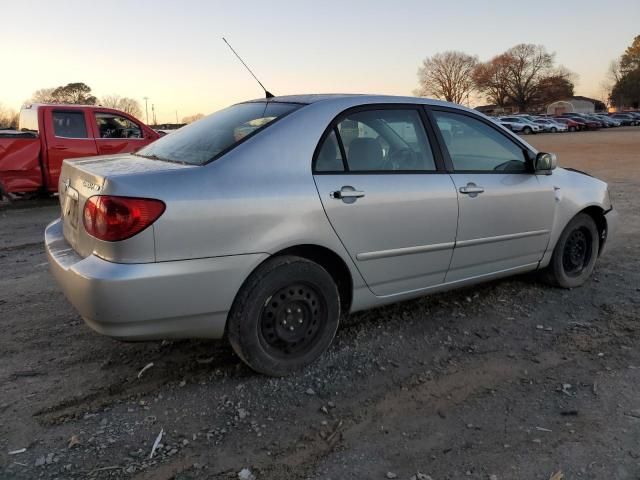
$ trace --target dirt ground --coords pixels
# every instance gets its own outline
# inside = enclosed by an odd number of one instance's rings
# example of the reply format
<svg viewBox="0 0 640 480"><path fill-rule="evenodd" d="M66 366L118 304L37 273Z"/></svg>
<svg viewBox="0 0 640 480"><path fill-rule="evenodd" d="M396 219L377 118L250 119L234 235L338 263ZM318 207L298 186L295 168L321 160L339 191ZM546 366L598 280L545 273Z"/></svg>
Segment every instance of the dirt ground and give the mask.
<svg viewBox="0 0 640 480"><path fill-rule="evenodd" d="M617 244L598 263L594 276L584 287L570 291L547 287L531 274L347 316L329 353L300 375L278 380L249 372L223 341L191 341L120 343L90 331L62 295L48 271L42 244L43 226L59 214L55 201L24 201L0 208L0 478L126 478L145 479L236 478L245 467L260 479L497 479L548 479L560 470L566 479L640 479L640 262L640 128L627 127L586 133L529 136L525 139L541 150L558 152L560 165L586 170L610 182L613 201L622 218ZM149 456L159 432L164 432L154 458Z"/></svg>

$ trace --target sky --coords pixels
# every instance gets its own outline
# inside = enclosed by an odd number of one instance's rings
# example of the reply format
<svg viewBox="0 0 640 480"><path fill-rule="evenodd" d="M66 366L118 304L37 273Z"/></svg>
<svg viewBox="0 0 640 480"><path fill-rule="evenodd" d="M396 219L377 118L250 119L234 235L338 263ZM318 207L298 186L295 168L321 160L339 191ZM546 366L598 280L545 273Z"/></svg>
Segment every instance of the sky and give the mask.
<svg viewBox="0 0 640 480"><path fill-rule="evenodd" d="M262 91L220 38L225 36L270 91L277 95L301 93L370 93L410 95L417 86L417 70L424 58L445 50L461 50L487 60L519 43L541 44L556 55L557 62L577 74L576 94L599 98L610 61L619 57L640 31L640 0L537 0L528 2L467 0L321 1L295 0L245 1L187 0L110 0L105 2L66 0L0 0L1 36L0 104L17 110L37 89L81 82L88 84L96 96L117 94L138 99L144 105L143 96L154 105L158 122L171 122L196 113L207 114L231 104L263 95Z"/></svg>

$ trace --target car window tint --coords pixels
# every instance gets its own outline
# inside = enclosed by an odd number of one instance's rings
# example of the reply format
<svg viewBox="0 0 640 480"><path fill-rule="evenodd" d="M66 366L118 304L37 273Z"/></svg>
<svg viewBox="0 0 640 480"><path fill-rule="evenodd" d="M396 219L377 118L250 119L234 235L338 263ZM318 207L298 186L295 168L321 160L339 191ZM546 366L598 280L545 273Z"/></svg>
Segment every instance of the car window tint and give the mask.
<svg viewBox="0 0 640 480"><path fill-rule="evenodd" d="M345 150L347 164L350 171L436 171L433 153L425 132L419 113L415 110L400 110L385 109L359 112L349 115L343 120L339 122L337 127Z"/></svg>
<svg viewBox="0 0 640 480"><path fill-rule="evenodd" d="M329 172L336 171L334 172L344 171L344 164L335 133L336 132L332 130L323 143L318 153L315 166L315 170L319 172Z"/></svg>
<svg viewBox="0 0 640 480"><path fill-rule="evenodd" d="M142 131L139 125L133 122L127 118L119 115L108 113L97 113L95 115L100 138L142 138Z"/></svg>
<svg viewBox="0 0 640 480"><path fill-rule="evenodd" d="M527 170L524 155L522 148L491 127L478 120L466 115L447 112L433 111L437 125L441 133L456 171L492 171L521 172Z"/></svg>
<svg viewBox="0 0 640 480"><path fill-rule="evenodd" d="M54 111L52 116L54 131L56 137L71 138L88 138L84 112Z"/></svg>

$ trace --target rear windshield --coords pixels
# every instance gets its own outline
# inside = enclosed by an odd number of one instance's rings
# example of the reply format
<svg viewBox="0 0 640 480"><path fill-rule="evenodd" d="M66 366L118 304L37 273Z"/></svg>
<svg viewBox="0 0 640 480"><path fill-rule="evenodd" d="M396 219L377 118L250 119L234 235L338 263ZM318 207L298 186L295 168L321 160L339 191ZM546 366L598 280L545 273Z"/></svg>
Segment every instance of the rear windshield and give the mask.
<svg viewBox="0 0 640 480"><path fill-rule="evenodd" d="M266 102L254 102L235 105L214 113L196 122L181 128L174 132L157 140L139 151L137 155L156 159L197 165L201 165L213 160L240 142L256 132L265 128L276 119L294 111L302 106L301 104Z"/></svg>

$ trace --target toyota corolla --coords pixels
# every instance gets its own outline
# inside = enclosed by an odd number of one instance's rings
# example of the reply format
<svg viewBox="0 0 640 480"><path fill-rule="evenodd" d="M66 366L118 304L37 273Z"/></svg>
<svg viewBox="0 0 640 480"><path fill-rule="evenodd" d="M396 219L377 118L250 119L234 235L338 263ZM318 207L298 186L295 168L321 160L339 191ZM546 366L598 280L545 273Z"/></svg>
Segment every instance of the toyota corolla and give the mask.
<svg viewBox="0 0 640 480"><path fill-rule="evenodd" d="M197 337L227 338L241 359L258 372L282 376L314 361L330 346L343 314L518 273L540 270L553 285L566 288L578 287L588 279L614 230L615 215L606 183L576 170L557 168L554 154L539 152L511 132L473 110L440 101L414 98L352 95L303 95L250 101L231 106L160 139L136 153L64 161L59 187L62 216L46 228L45 239L51 270L66 295L90 327L103 334L127 340Z"/></svg>

